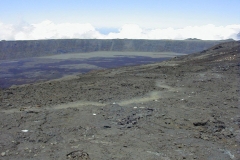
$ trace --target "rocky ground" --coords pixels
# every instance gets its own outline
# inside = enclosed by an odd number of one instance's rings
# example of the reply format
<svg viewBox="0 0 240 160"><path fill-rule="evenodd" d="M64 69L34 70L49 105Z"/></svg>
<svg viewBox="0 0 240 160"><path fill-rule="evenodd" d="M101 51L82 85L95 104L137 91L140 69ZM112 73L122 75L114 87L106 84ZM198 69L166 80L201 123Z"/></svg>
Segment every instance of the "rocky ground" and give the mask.
<svg viewBox="0 0 240 160"><path fill-rule="evenodd" d="M239 96L240 42L228 42L214 47L200 53L179 57L165 62L139 66L97 71L83 75L41 83L12 87L0 91L0 159L9 159L13 160L28 159L40 160L45 159L77 159L108 160L112 159L123 160L129 159L156 160L198 159L203 160L236 160L240 158L240 125Z"/></svg>

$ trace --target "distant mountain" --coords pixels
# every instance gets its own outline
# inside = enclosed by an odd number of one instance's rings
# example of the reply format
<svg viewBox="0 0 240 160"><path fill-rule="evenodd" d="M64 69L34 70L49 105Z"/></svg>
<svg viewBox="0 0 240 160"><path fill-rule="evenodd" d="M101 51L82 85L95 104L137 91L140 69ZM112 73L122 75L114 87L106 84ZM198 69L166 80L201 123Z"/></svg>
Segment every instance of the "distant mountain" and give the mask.
<svg viewBox="0 0 240 160"><path fill-rule="evenodd" d="M13 41L0 41L0 60L5 60L22 58L33 57L45 56L57 54L75 53L79 53L99 51L120 51L127 52L125 51L148 52L168 52L185 53L187 54L201 51L215 45L227 41L210 41L194 39L182 40L144 40L122 39L109 39L105 40L101 39L60 39L58 40L35 40Z"/></svg>
<svg viewBox="0 0 240 160"><path fill-rule="evenodd" d="M188 38L188 39L185 40L200 40L202 39L192 38Z"/></svg>

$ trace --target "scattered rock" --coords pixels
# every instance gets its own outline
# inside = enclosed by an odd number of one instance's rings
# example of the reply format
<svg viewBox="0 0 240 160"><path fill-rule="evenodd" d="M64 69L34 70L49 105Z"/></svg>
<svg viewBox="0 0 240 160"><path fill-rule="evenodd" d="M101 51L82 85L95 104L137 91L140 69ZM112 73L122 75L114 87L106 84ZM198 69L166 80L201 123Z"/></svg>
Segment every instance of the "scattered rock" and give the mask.
<svg viewBox="0 0 240 160"><path fill-rule="evenodd" d="M207 124L208 120L204 121L198 122L193 122L193 125L196 126L205 126Z"/></svg>
<svg viewBox="0 0 240 160"><path fill-rule="evenodd" d="M6 152L2 152L1 155L2 157L6 156Z"/></svg>
<svg viewBox="0 0 240 160"><path fill-rule="evenodd" d="M106 126L105 124L104 128L107 128L105 129L110 128L112 127L110 126Z"/></svg>
<svg viewBox="0 0 240 160"><path fill-rule="evenodd" d="M66 155L67 159L76 160L90 160L89 154L88 153L81 150L76 150L78 151L73 151L71 152Z"/></svg>

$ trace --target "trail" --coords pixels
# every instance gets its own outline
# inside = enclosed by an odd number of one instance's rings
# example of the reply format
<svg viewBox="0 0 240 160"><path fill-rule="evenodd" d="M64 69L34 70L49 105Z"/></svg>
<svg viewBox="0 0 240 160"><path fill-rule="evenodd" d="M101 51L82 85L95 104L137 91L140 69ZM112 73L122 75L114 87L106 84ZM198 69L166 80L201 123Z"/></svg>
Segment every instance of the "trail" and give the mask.
<svg viewBox="0 0 240 160"><path fill-rule="evenodd" d="M1 110L0 112L2 112L8 114L16 113L25 111L26 112L38 112L44 110L57 110L71 108L78 108L90 106L97 106L95 107L110 105L110 103L104 103L89 101L77 101L73 102L68 102L70 103L61 104L50 106L43 107L31 106L24 106L18 107L21 109L13 108L15 109L11 109ZM181 89L179 88L174 88L168 85L166 85L164 81L157 80L156 83L156 87L162 88L166 89L162 91L151 91L145 95L140 97L136 97L129 99L123 100L119 102L114 102L114 104L117 104L121 106L127 106L133 104L140 104L145 103L151 101L158 101L159 98L164 98L169 97L169 92L177 92Z"/></svg>

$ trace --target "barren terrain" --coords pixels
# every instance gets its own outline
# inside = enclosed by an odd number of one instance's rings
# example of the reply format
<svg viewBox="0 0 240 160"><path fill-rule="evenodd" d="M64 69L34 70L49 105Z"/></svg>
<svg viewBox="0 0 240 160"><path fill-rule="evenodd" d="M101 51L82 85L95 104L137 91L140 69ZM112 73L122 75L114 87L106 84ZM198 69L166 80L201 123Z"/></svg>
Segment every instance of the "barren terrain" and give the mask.
<svg viewBox="0 0 240 160"><path fill-rule="evenodd" d="M112 159L123 160L129 159L156 160L196 159L203 160L235 160L240 159L240 124L239 97L240 41L220 44L200 53L178 57L165 62L146 65L126 67L91 72L87 74L39 83L17 86L0 90L0 159L9 159L13 160L26 159L40 160L45 159L77 159L108 160Z"/></svg>
<svg viewBox="0 0 240 160"><path fill-rule="evenodd" d="M65 54L60 54L52 56L46 56L30 58L24 58L13 60L6 60L0 61L0 88L7 88L13 85L29 84L31 83L42 82L54 79L57 79L71 75L77 75L86 73L93 70L100 70L110 68L116 68L124 66L130 66L144 64L148 64L156 62L160 62L171 58L176 56L185 55L181 53L165 52L104 52L100 52Z"/></svg>

